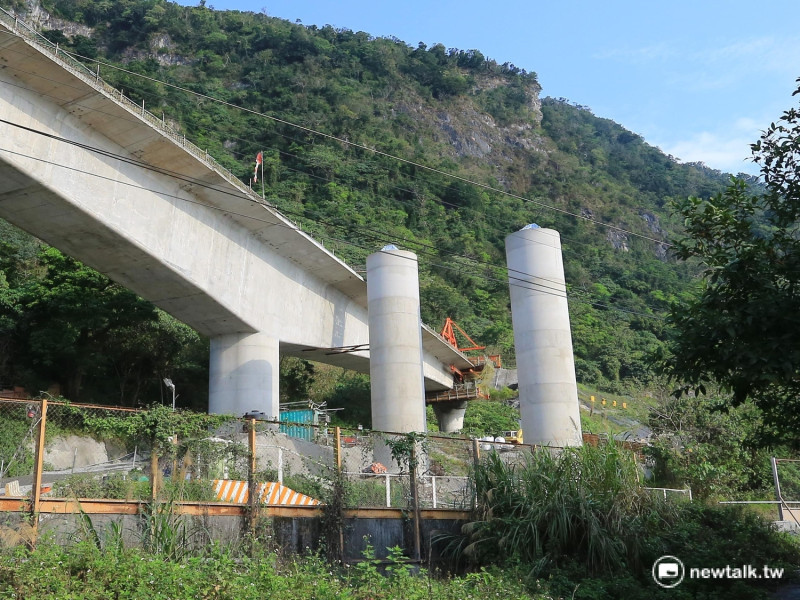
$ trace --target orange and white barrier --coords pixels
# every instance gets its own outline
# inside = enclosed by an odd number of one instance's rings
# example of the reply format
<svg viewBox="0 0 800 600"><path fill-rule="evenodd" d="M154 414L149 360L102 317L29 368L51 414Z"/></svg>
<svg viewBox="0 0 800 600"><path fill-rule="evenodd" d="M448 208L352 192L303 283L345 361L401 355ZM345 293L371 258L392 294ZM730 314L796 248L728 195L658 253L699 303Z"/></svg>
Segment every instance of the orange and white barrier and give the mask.
<svg viewBox="0 0 800 600"><path fill-rule="evenodd" d="M269 505L294 506L312 506L321 505L320 501L295 491L277 482L257 483L258 502ZM246 481L218 479L213 482L218 501L230 502L242 504L249 501L249 487Z"/></svg>

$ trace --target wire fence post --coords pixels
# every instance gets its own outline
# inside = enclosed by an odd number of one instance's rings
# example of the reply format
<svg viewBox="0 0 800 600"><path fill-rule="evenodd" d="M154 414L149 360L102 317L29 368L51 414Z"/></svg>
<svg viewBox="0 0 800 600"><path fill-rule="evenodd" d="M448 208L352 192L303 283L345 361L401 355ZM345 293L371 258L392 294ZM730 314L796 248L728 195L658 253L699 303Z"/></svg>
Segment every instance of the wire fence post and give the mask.
<svg viewBox="0 0 800 600"><path fill-rule="evenodd" d="M249 451L248 474L248 499L249 509L248 511L249 529L251 533L255 531L256 520L257 516L258 493L257 486L255 479L256 467L256 420L252 418L248 420L248 441Z"/></svg>
<svg viewBox="0 0 800 600"><path fill-rule="evenodd" d="M777 459L773 456L771 459L771 465L774 482L774 484L776 499L778 502L778 520L783 522L784 518L782 500L782 496L780 488L777 466Z"/></svg>
<svg viewBox="0 0 800 600"><path fill-rule="evenodd" d="M175 453L173 457L171 473L171 478L173 485L181 483L177 477L178 460L177 457L177 450L179 442L177 434L173 434L172 438L172 442L175 447Z"/></svg>
<svg viewBox="0 0 800 600"><path fill-rule="evenodd" d="M473 438L472 443L473 453L474 479L476 482L477 480L478 469L480 464L480 446L478 438ZM472 494L472 510L475 511L478 505L477 490L477 486L474 486L475 488Z"/></svg>
<svg viewBox="0 0 800 600"><path fill-rule="evenodd" d="M42 473L43 467L47 411L47 400L42 398L40 408L40 419L37 430L35 449L34 468L33 480L31 494L31 510L33 518L33 541L35 542L37 536L40 507Z"/></svg>
<svg viewBox="0 0 800 600"><path fill-rule="evenodd" d="M411 446L409 465L409 471L411 490L412 507L414 511L414 546L415 560L421 561L421 515L419 503L417 479L417 445L415 441Z"/></svg>
<svg viewBox="0 0 800 600"><path fill-rule="evenodd" d="M343 508L344 502L345 491L344 472L342 466L341 431L340 427L336 426L334 430L334 461L335 467L334 482L334 496L332 504L338 506L339 511ZM338 550L338 557L340 562L344 560L344 528L343 517L340 511L337 520L337 526Z"/></svg>
<svg viewBox="0 0 800 600"><path fill-rule="evenodd" d="M159 476L159 458L154 442L151 451L151 488L152 486L151 495L151 500L154 504L158 499Z"/></svg>
<svg viewBox="0 0 800 600"><path fill-rule="evenodd" d="M338 426L336 426L334 432L334 453L336 469L340 472L342 471L341 441L341 428Z"/></svg>

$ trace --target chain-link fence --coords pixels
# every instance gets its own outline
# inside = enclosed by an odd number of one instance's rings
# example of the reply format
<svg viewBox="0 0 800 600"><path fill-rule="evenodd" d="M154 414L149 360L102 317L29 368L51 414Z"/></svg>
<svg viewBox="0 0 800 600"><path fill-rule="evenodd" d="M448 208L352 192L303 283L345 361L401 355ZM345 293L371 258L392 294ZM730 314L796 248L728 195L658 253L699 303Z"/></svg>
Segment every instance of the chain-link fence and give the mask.
<svg viewBox="0 0 800 600"><path fill-rule="evenodd" d="M473 503L474 492L470 483L469 474L478 457L476 453L476 444L469 439L439 436L431 436L428 440L426 451L428 459L427 472L421 476L421 502L424 507L435 508L469 509Z"/></svg>
<svg viewBox="0 0 800 600"><path fill-rule="evenodd" d="M40 412L38 404L20 400L0 399L0 484L6 497L22 497L30 493L34 468L34 446L40 418Z"/></svg>
<svg viewBox="0 0 800 600"><path fill-rule="evenodd" d="M0 399L0 480L5 497L32 497L39 430L45 437L41 449L41 493L44 498L146 501L188 501L245 504L256 502L269 505L315 505L329 502L333 493L342 493L339 501L344 508L440 508L469 509L474 501L468 477L477 453L498 449L510 458L521 451L510 446L442 435L396 434L287 421L274 422L174 411L167 407L154 407L144 411L64 403Z"/></svg>
<svg viewBox="0 0 800 600"><path fill-rule="evenodd" d="M338 472L342 475L343 506L347 508L411 508L415 502L411 474L410 453L404 455L402 445L407 436L365 430L361 428L340 428L283 420L278 422L255 420L253 440L246 443L248 424L240 432L229 435L227 439L254 445L254 481L258 486L259 502L267 504L312 504L327 502L334 489ZM416 480L416 492L420 508L469 508L472 502L468 474L473 460L471 439L422 436L413 443ZM249 499L249 482L243 477L238 480L231 478L216 483L220 500L244 503Z"/></svg>
<svg viewBox="0 0 800 600"><path fill-rule="evenodd" d="M214 502L220 500L215 485L217 481L230 478L247 480L250 469L250 451L245 440L246 422L228 417L175 411L165 407L155 407L145 411L35 400L23 401L0 399L0 490L7 497L33 498L36 459L40 460L40 493L42 497L70 499L103 499L137 501L165 500ZM44 442L37 443L41 434Z"/></svg>
<svg viewBox="0 0 800 600"><path fill-rule="evenodd" d="M343 476L345 485L345 505L351 508L383 507L408 508L412 505L411 486L408 461L400 460L401 465L393 459L391 449L387 442L388 438L383 433L357 429L342 429L340 437Z"/></svg>
<svg viewBox="0 0 800 600"><path fill-rule="evenodd" d="M130 435L126 435L125 421L135 418L136 412L128 409L95 407L48 401L45 412L45 441L42 460L42 490L47 497L66 498L103 498L136 500L148 498L147 486L138 481L137 473L143 472L144 459L150 448L139 448Z"/></svg>
<svg viewBox="0 0 800 600"><path fill-rule="evenodd" d="M775 459L775 462L780 493L783 499L792 502L800 502L800 460L792 459Z"/></svg>

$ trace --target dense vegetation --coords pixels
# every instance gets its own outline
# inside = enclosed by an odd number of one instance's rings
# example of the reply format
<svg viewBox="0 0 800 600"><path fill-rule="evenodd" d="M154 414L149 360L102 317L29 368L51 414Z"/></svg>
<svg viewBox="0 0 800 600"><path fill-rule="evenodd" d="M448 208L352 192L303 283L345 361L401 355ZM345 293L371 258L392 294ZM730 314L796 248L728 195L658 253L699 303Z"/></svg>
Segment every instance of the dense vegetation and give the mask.
<svg viewBox="0 0 800 600"><path fill-rule="evenodd" d="M420 254L423 320L435 326L451 315L474 337L513 361L513 348L503 242L505 235L532 221L562 232L579 380L612 391L632 390L648 383L653 373L646 357L664 341L663 315L670 301L689 292L689 268L671 259L666 241L675 224L664 208L671 199L723 190L726 177L699 164L681 165L621 126L561 99L539 99L537 75L490 59L477 50L446 49L442 44L409 46L397 39L375 38L363 32L293 24L261 14L182 6L161 0L47 0L43 7L65 22L43 34L86 60L102 57L101 76L175 125L247 182L256 152L264 150L266 197L357 268L373 250L391 240ZM56 380L71 399L133 403L157 398L160 379L167 374L180 384L182 404L203 407L206 341L50 248L38 249L4 226L0 311L3 344L0 380L39 389ZM71 313L70 332L57 329L63 321L39 324L33 299L54 286L59 272L62 279L88 278L86 287L98 292L98 304L122 302L137 310L88 320ZM75 344L70 356L59 356L44 338ZM325 132L351 144L295 128L252 111ZM70 303L89 306L89 300L64 293L56 299L71 311ZM124 353L155 344L161 349L144 357ZM229 103L219 104L171 86L175 85ZM66 21L80 22L90 29L72 29ZM403 162L368 149L402 157Z"/></svg>
<svg viewBox="0 0 800 600"><path fill-rule="evenodd" d="M457 598L502 597L538 599L571 598L588 600L673 598L742 599L767 598L776 587L791 581L798 566L797 540L777 532L754 514L696 503L665 501L642 487L633 455L611 444L595 448L588 446L554 455L544 448L527 455L527 461L513 466L491 452L473 472L478 509L459 534L437 534L434 545L452 560L449 576L434 568L447 565L438 560L417 571L400 548L388 548L389 560L379 562L368 542L363 561L348 565L319 558L325 547L310 548L304 557L286 557L275 544L269 518L260 519L254 534L226 547L208 540L209 532L198 522L176 515L168 502L159 508L147 507L137 526L125 531L119 522L97 527L87 515L78 515L78 528L67 548L43 536L32 550L27 544L32 533L26 523L0 528L0 538L8 547L0 551L0 595L11 598L260 598L273 595L290 598ZM667 553L681 558L688 569L749 565L784 570L779 580L701 579L687 577L676 589L664 590L654 584L650 571L654 560Z"/></svg>
<svg viewBox="0 0 800 600"><path fill-rule="evenodd" d="M696 502L665 501L641 485L639 468L632 453L611 445L575 448L555 454L543 449L529 455L524 464L510 465L494 453L474 469L478 508L476 518L463 527L460 535L442 536L439 541L447 553L467 564L516 564L528 571L530 579L545 578L554 597L647 599L652 598L763 598L777 583L763 580L704 580L687 578L675 589L663 590L654 586L650 569L658 557L665 555L677 556L688 566L724 567L729 564L780 564L786 567L786 581L798 564L797 540L778 533L753 513Z"/></svg>
<svg viewBox="0 0 800 600"><path fill-rule="evenodd" d="M731 395L735 406L750 401L761 410L765 423L771 430L770 442L780 441L800 446L797 434L800 350L796 334L799 325L797 308L800 303L800 243L797 238L800 227L800 111L794 106L781 115L752 146L754 160L759 164L765 190L764 194L752 195L743 182L733 181L725 191L710 198L691 197L675 204L676 211L685 219L687 235L675 245L680 258L698 260L703 266L703 285L700 294L672 311L671 319L676 334L664 361L667 373L684 386L682 390L703 393L707 384L715 383Z"/></svg>
<svg viewBox="0 0 800 600"><path fill-rule="evenodd" d="M67 549L48 543L40 544L33 552L22 548L0 554L0 592L4 597L31 600L56 598L81 598L87 600L104 600L108 598L165 599L205 599L260 600L266 597L278 597L288 599L379 599L406 598L410 600L429 598L454 599L491 597L498 589L514 598L545 599L544 595L527 592L519 574L498 569L486 569L460 577L418 577L397 551L393 553L394 560L387 565L372 558L348 568L334 567L316 556L295 559L282 557L278 552L261 550L248 554L213 544L205 550L187 554L182 560L171 560L161 552L150 553L139 549L119 546L101 551L89 540Z"/></svg>

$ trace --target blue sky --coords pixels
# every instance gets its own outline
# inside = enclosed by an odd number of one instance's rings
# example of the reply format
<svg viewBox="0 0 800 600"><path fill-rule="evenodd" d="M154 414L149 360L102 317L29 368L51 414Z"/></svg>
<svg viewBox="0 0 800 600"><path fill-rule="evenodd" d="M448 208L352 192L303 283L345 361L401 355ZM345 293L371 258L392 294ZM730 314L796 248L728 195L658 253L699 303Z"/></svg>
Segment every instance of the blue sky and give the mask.
<svg viewBox="0 0 800 600"><path fill-rule="evenodd" d="M390 2L379 0L207 0L208 7L254 11L309 25L331 25L381 36L394 36L414 46L419 42L463 49L476 49L501 63L508 62L538 74L543 96L563 97L592 109L595 115L608 118L643 136L647 142L686 162L699 160L720 171L758 173L749 158L749 144L757 139L760 131L798 101L791 96L800 73L800 13L796 0L764 0L758 2L735 0L604 1L564 0L557 2L502 0L478 2L474 0L409 0Z"/></svg>

